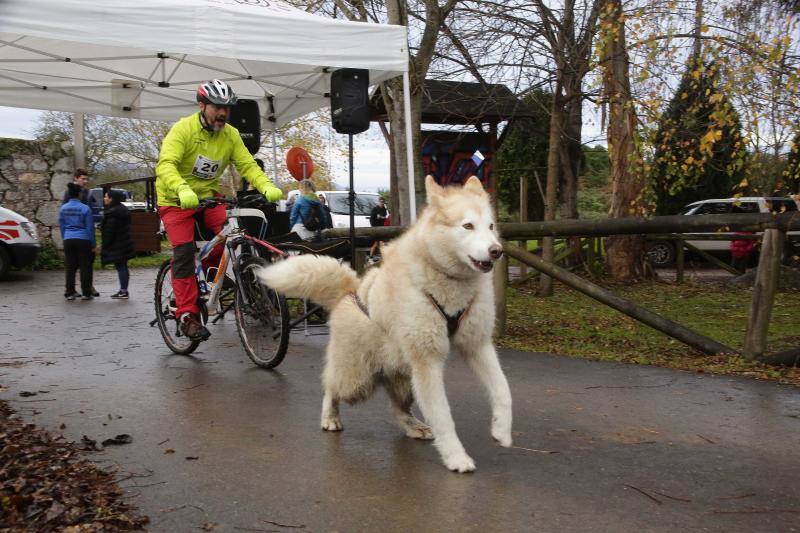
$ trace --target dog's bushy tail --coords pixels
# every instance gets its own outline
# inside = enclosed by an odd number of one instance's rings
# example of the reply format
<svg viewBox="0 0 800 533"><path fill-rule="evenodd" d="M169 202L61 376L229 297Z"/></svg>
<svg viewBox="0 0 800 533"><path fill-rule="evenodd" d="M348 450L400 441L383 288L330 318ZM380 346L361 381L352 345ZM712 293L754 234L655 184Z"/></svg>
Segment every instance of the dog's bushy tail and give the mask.
<svg viewBox="0 0 800 533"><path fill-rule="evenodd" d="M288 297L309 299L329 310L333 308L338 301L347 294L356 291L359 285L359 281L355 272L347 266L341 264L334 258L325 256L299 255L273 264L255 271L262 283Z"/></svg>

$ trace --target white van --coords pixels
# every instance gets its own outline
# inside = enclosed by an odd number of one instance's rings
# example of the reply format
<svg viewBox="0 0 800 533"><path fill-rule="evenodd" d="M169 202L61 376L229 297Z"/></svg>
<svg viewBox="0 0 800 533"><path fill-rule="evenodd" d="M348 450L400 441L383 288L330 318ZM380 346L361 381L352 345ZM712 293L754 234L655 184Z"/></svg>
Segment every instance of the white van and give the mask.
<svg viewBox="0 0 800 533"><path fill-rule="evenodd" d="M800 202L790 197L740 197L739 198L713 199L697 201L684 207L682 214L695 216L699 215L716 214L764 213L779 213L787 211L798 211L800 207ZM655 267L668 266L674 262L676 255L674 243L669 241L664 240L647 242L647 250L648 258ZM735 237L735 232L716 232L712 234L730 237L724 240L687 240L686 242L701 250L727 258L731 240ZM786 253L790 256L800 254L800 232L793 231L787 233Z"/></svg>
<svg viewBox="0 0 800 533"><path fill-rule="evenodd" d="M36 259L41 248L35 225L23 216L9 209L0 206L0 280L4 277L11 267L21 268L32 264Z"/></svg>
<svg viewBox="0 0 800 533"><path fill-rule="evenodd" d="M334 228L350 228L349 215L349 191L318 191L317 194L324 196L331 211L332 220ZM354 227L370 227L370 215L373 208L378 204L379 194L367 192L356 192L354 207Z"/></svg>

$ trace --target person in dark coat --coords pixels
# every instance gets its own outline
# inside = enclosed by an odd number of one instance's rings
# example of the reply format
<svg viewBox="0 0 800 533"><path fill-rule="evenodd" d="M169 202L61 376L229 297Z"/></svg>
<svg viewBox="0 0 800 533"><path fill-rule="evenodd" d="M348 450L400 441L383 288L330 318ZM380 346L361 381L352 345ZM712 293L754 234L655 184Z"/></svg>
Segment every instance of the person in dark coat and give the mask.
<svg viewBox="0 0 800 533"><path fill-rule="evenodd" d="M385 201L383 197L378 197L378 204L372 208L370 216L370 225L373 227L378 227L383 226L388 216L388 211L385 205ZM381 241L375 239L370 248L367 258L368 262L372 264L376 262L380 259L378 255L380 252Z"/></svg>
<svg viewBox="0 0 800 533"><path fill-rule="evenodd" d="M114 299L129 299L128 289L129 277L128 260L135 256L135 251L130 232L130 215L126 206L121 203L126 198L121 191L107 190L104 195L105 210L101 226L102 243L101 256L102 265L113 264L117 271L120 283L120 290L110 297Z"/></svg>

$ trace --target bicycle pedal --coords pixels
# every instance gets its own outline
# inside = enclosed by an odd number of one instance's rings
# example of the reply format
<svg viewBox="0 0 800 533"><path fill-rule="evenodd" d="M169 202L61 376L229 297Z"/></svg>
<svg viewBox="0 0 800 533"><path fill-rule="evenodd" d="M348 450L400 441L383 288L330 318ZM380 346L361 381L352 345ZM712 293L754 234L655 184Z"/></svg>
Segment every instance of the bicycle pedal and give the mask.
<svg viewBox="0 0 800 533"><path fill-rule="evenodd" d="M199 334L195 336L192 340L195 340L203 342L209 339L211 335L210 331L206 330L206 331Z"/></svg>

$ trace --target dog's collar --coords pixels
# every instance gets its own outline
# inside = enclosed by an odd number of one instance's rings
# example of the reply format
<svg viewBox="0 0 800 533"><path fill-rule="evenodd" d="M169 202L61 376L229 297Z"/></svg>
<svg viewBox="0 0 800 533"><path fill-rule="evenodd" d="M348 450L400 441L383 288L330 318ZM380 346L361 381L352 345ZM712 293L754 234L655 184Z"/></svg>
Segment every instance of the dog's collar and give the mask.
<svg viewBox="0 0 800 533"><path fill-rule="evenodd" d="M458 329L462 320L469 310L473 302L472 301L464 308L460 310L453 315L448 315L441 304L429 293L425 292L426 296L432 304L439 312L446 321L447 326L448 336L450 339L454 336Z"/></svg>

